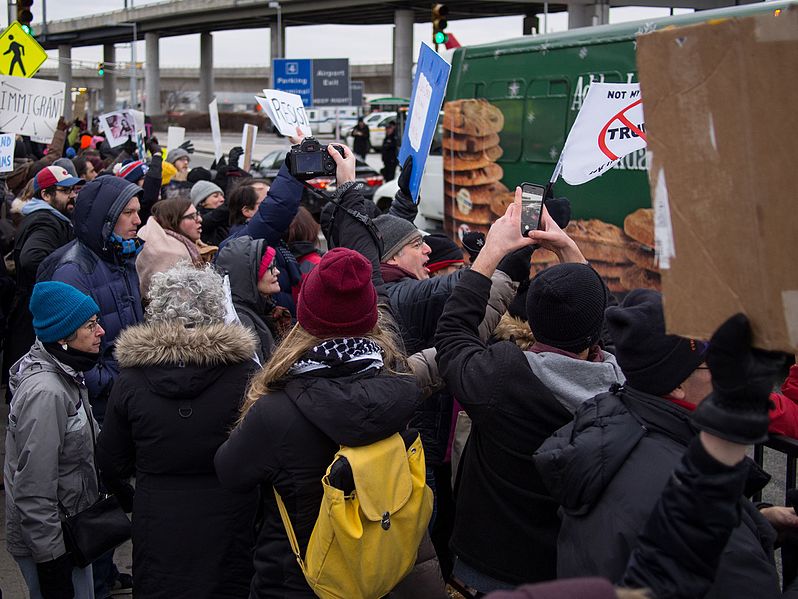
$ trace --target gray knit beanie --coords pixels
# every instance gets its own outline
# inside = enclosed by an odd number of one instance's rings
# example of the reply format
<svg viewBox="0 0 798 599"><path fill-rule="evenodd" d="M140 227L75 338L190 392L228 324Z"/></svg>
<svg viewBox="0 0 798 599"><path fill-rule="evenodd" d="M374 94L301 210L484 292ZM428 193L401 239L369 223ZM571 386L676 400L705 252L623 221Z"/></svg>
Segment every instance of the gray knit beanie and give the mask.
<svg viewBox="0 0 798 599"><path fill-rule="evenodd" d="M181 158L190 158L189 153L185 149L181 148L176 148L170 151L169 151L166 157L166 161L174 165L175 162Z"/></svg>
<svg viewBox="0 0 798 599"><path fill-rule="evenodd" d="M420 231L410 222L404 219L388 214L377 216L373 222L382 236L384 249L381 261L385 262L391 258L396 254L407 244L415 238L421 236Z"/></svg>
<svg viewBox="0 0 798 599"><path fill-rule="evenodd" d="M209 181L201 180L193 184L190 193L190 200L195 207L199 208L199 206L207 197L216 192L223 193L221 188L217 185Z"/></svg>

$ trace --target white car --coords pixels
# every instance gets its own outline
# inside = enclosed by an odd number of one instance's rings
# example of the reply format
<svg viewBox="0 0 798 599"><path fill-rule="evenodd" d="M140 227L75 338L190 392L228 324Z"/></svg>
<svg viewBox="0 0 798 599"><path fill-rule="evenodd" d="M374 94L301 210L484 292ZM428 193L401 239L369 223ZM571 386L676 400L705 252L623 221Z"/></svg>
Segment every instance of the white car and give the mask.
<svg viewBox="0 0 798 599"><path fill-rule="evenodd" d="M421 183L420 194L419 212L414 224L420 229L433 232L443 230L444 209L444 196L443 167L442 156L431 154L427 159L425 168ZM377 188L372 199L382 211L387 210L398 190L398 178L393 180Z"/></svg>
<svg viewBox="0 0 798 599"><path fill-rule="evenodd" d="M397 112L375 112L364 117L364 123L369 127L370 135L370 140L371 150L377 152L381 151L385 135L385 128L389 122L397 119ZM354 138L351 135L351 129L346 132L346 143L349 147L353 147Z"/></svg>

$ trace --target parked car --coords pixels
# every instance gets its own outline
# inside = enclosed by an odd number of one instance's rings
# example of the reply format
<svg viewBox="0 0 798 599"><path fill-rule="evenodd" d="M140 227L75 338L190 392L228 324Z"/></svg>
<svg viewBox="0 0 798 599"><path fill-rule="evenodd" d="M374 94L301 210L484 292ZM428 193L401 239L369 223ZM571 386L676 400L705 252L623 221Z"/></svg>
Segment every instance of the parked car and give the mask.
<svg viewBox="0 0 798 599"><path fill-rule="evenodd" d="M364 117L365 124L369 127L371 151L377 152L381 151L385 135L385 128L390 121L397 119L397 112L375 112ZM351 148L353 145L353 139L350 128L346 133L345 141Z"/></svg>
<svg viewBox="0 0 798 599"><path fill-rule="evenodd" d="M306 181L308 185L318 191L321 196L307 189L303 191L302 203L314 216L318 220L321 209L327 200L326 195L332 195L336 189L336 180L334 176L323 176ZM372 199L375 190L384 183L382 174L357 157L356 162L356 180L364 184L363 193L367 199ZM250 172L253 176L274 179L285 160L286 150L274 150L254 165Z"/></svg>

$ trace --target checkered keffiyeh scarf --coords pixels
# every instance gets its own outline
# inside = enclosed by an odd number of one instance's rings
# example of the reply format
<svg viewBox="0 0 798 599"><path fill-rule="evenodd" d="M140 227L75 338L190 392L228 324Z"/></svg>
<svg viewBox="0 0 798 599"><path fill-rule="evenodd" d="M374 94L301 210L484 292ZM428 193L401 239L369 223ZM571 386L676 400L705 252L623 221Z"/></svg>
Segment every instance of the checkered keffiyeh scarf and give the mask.
<svg viewBox="0 0 798 599"><path fill-rule="evenodd" d="M357 337L329 339L315 346L305 353L300 360L293 365L289 371L293 376L319 370L336 368L342 366L346 366L348 371L353 374L375 367L380 369L383 365L382 350L378 344L370 339Z"/></svg>

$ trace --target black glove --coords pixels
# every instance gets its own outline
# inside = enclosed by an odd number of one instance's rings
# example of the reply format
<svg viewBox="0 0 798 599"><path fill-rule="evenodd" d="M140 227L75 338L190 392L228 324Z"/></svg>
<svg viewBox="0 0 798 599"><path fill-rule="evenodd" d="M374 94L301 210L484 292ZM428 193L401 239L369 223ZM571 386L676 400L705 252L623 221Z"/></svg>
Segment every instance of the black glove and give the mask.
<svg viewBox="0 0 798 599"><path fill-rule="evenodd" d="M485 234L477 231L471 231L462 236L462 243L463 247L469 254L471 264L475 261L479 254L485 243Z"/></svg>
<svg viewBox="0 0 798 599"><path fill-rule="evenodd" d="M399 176L397 180L398 187L408 199L411 197L410 187L410 181L412 172L413 162L412 154L406 158Z"/></svg>
<svg viewBox="0 0 798 599"><path fill-rule="evenodd" d="M529 280L531 264L530 265L531 256L534 250L534 245L529 245L514 251L504 257L498 265L497 269L505 273L514 281L520 283Z"/></svg>
<svg viewBox="0 0 798 599"><path fill-rule="evenodd" d="M36 565L41 593L44 599L73 599L75 591L72 581L72 571L74 567L71 556L67 553L54 560L35 564Z"/></svg>
<svg viewBox="0 0 798 599"><path fill-rule="evenodd" d="M560 197L558 198L554 198L546 199L545 204L549 214L561 229L565 229L569 223L571 218L571 204L567 197Z"/></svg>
<svg viewBox="0 0 798 599"><path fill-rule="evenodd" d="M745 444L761 443L767 439L771 403L769 396L786 360L785 355L779 352L769 352L751 348L752 331L748 319L744 314L736 314L723 323L711 338L706 360L712 375L713 392L699 404L693 415L693 422L701 429L734 443Z"/></svg>
<svg viewBox="0 0 798 599"><path fill-rule="evenodd" d="M157 137L151 137L146 144L146 149L150 151L153 156L161 153L161 148L158 141Z"/></svg>
<svg viewBox="0 0 798 599"><path fill-rule="evenodd" d="M190 140L186 140L178 147L186 150L189 154L193 154L195 150L193 144Z"/></svg>
<svg viewBox="0 0 798 599"><path fill-rule="evenodd" d="M228 165L234 167L238 168L239 162L240 157L244 154L244 149L240 146L236 146L230 149L228 156Z"/></svg>

